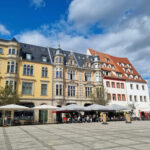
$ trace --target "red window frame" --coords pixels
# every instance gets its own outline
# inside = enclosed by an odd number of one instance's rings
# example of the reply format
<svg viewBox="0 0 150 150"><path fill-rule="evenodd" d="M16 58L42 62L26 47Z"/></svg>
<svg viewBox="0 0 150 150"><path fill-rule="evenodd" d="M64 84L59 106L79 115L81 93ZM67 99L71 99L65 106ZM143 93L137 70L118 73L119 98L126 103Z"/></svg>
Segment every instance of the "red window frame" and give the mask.
<svg viewBox="0 0 150 150"><path fill-rule="evenodd" d="M116 101L116 94L112 94L112 98L114 102L115 101ZM115 97L115 99L114 101L113 97L114 95Z"/></svg>
<svg viewBox="0 0 150 150"><path fill-rule="evenodd" d="M125 94L122 94L122 101L126 101L126 97ZM124 95L124 100L123 98Z"/></svg>
<svg viewBox="0 0 150 150"><path fill-rule="evenodd" d="M119 94L118 93L117 98L120 97L120 99L118 99L118 101L122 101L121 100L121 94Z"/></svg>
<svg viewBox="0 0 150 150"><path fill-rule="evenodd" d="M117 89L118 88L120 88L120 84L118 81L116 84ZM119 86L119 87L117 86L118 84Z"/></svg>
<svg viewBox="0 0 150 150"><path fill-rule="evenodd" d="M112 82L111 81L112 87L113 88L115 88L115 83L116 82ZM114 83L114 87L113 86L113 83Z"/></svg>
<svg viewBox="0 0 150 150"><path fill-rule="evenodd" d="M111 87L110 86L110 81L106 81L106 87ZM108 86L107 85L108 82Z"/></svg>
<svg viewBox="0 0 150 150"><path fill-rule="evenodd" d="M124 83L121 83L121 88L124 89L125 88ZM122 86L123 84L123 88Z"/></svg>

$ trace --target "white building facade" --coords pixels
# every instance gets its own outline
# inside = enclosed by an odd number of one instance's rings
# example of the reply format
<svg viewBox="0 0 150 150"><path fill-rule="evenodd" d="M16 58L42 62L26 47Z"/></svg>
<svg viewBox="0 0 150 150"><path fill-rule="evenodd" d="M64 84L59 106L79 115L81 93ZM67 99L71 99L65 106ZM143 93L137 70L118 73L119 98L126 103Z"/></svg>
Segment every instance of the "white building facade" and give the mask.
<svg viewBox="0 0 150 150"><path fill-rule="evenodd" d="M136 106L135 114L138 118L140 116L140 112L144 110L145 107L146 109L147 105L148 107L150 103L149 98L149 92L147 83L143 83L137 82L126 81L127 97L128 104L131 105L129 104L134 104L135 108Z"/></svg>
<svg viewBox="0 0 150 150"><path fill-rule="evenodd" d="M110 104L129 105L133 104L135 107L134 113L136 117L140 117L141 115L141 111L144 115L146 112L146 110L150 110L150 102L148 84L136 70L127 58L116 57L111 55L99 52L92 49L88 49L87 52L88 55L98 55L100 59L101 65L102 63L103 77L103 84L108 94L108 97L110 101Z"/></svg>
<svg viewBox="0 0 150 150"><path fill-rule="evenodd" d="M117 104L126 106L127 105L127 101L126 88L126 84L124 80L114 79L116 80L112 79L104 78L103 80L103 84L106 91L108 93L107 96L110 102L110 104Z"/></svg>

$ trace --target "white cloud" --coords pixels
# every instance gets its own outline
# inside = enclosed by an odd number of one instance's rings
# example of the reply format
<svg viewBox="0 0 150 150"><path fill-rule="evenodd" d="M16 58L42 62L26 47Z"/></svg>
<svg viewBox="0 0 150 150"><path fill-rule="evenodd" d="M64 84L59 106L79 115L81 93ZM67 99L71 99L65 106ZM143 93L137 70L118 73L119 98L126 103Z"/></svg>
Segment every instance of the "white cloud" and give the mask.
<svg viewBox="0 0 150 150"><path fill-rule="evenodd" d="M80 28L84 27L88 25L92 25L96 23L98 23L102 26L109 25L115 23L116 20L121 20L121 16L122 18L125 14L125 12L130 10L135 4L138 0L131 0L133 1L127 0L108 0L110 1L102 0L73 0L70 5L69 10L69 15L68 17L69 21L73 21L78 28Z"/></svg>
<svg viewBox="0 0 150 150"><path fill-rule="evenodd" d="M46 4L44 0L31 0L31 3L34 7L35 5L35 8L45 7Z"/></svg>
<svg viewBox="0 0 150 150"><path fill-rule="evenodd" d="M20 42L28 43L29 44L33 44L41 46L49 46L50 45L50 41L49 41L48 37L47 37L44 35L39 32L41 31L32 30L34 31L27 31L22 33L15 36L18 40L19 39Z"/></svg>
<svg viewBox="0 0 150 150"><path fill-rule="evenodd" d="M6 28L4 25L0 24L0 34L3 35L10 35L10 31L7 29Z"/></svg>
<svg viewBox="0 0 150 150"><path fill-rule="evenodd" d="M150 6L146 0L136 0L136 3L133 4L134 0L132 2L129 0L111 0L107 1L101 0L73 0L70 5L69 8L68 20L66 21L62 20L58 23L51 26L47 25L42 25L39 29L35 30L31 30L21 33L16 36L18 40L24 42L44 46L57 47L59 40L61 44L61 48L68 50L73 50L77 52L85 53L88 48L92 48L116 56L123 57L127 57L135 67L142 76L146 77L150 77L150 67L149 63L150 49L150 13L149 8ZM88 34L90 30L90 26L98 23L107 26L107 30L102 34L94 33ZM125 16L124 12L130 9L134 11L129 15ZM83 31L86 27L87 33L83 34L79 34L82 29ZM69 23L72 22L73 24ZM149 84L150 87L150 81Z"/></svg>

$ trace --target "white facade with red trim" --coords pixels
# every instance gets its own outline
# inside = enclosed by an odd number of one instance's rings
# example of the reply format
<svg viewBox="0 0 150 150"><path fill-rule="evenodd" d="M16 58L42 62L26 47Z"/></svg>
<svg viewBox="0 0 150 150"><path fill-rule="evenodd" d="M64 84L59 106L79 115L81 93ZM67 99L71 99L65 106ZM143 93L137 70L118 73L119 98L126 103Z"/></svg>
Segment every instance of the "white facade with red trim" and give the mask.
<svg viewBox="0 0 150 150"><path fill-rule="evenodd" d="M121 80L117 80L106 78L104 78L103 81L104 87L107 93L108 93L108 97L111 105L112 104L127 105L127 101L126 90L126 86L125 81Z"/></svg>

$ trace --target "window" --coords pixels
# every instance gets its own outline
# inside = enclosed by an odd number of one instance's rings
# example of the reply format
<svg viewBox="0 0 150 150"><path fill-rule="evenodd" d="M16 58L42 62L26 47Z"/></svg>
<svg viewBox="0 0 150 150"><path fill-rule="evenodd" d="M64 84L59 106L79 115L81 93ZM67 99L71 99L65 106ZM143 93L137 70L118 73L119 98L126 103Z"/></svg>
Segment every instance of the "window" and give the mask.
<svg viewBox="0 0 150 150"><path fill-rule="evenodd" d="M96 73L96 82L100 82L102 78L100 73Z"/></svg>
<svg viewBox="0 0 150 150"><path fill-rule="evenodd" d="M85 87L85 95L86 97L90 97L92 93L92 87Z"/></svg>
<svg viewBox="0 0 150 150"><path fill-rule="evenodd" d="M42 67L42 77L48 77L48 68L46 67Z"/></svg>
<svg viewBox="0 0 150 150"><path fill-rule="evenodd" d="M8 51L8 54L12 54L12 50L10 48Z"/></svg>
<svg viewBox="0 0 150 150"><path fill-rule="evenodd" d="M42 56L42 60L43 62L47 62L47 57L46 56Z"/></svg>
<svg viewBox="0 0 150 150"><path fill-rule="evenodd" d="M134 101L137 102L137 96L134 96Z"/></svg>
<svg viewBox="0 0 150 150"><path fill-rule="evenodd" d="M62 57L56 57L56 63L62 63Z"/></svg>
<svg viewBox="0 0 150 150"><path fill-rule="evenodd" d="M142 86L142 90L145 90L145 86L143 84Z"/></svg>
<svg viewBox="0 0 150 150"><path fill-rule="evenodd" d="M3 54L3 48L0 48L0 54Z"/></svg>
<svg viewBox="0 0 150 150"><path fill-rule="evenodd" d="M142 96L140 96L140 102L144 101L143 100Z"/></svg>
<svg viewBox="0 0 150 150"><path fill-rule="evenodd" d="M12 49L12 53L14 56L15 52L15 49Z"/></svg>
<svg viewBox="0 0 150 150"><path fill-rule="evenodd" d="M22 85L22 94L27 95L32 95L32 87L33 83L27 82L23 82Z"/></svg>
<svg viewBox="0 0 150 150"><path fill-rule="evenodd" d="M31 54L26 54L26 58L27 60L31 60Z"/></svg>
<svg viewBox="0 0 150 150"><path fill-rule="evenodd" d="M102 88L96 88L96 94L97 98L100 98L104 96L104 93L102 92Z"/></svg>
<svg viewBox="0 0 150 150"><path fill-rule="evenodd" d="M75 86L68 86L68 96L74 97L75 95Z"/></svg>
<svg viewBox="0 0 150 150"><path fill-rule="evenodd" d="M106 62L109 62L109 58L105 58Z"/></svg>
<svg viewBox="0 0 150 150"><path fill-rule="evenodd" d="M42 96L46 96L47 94L47 84L41 84L41 94Z"/></svg>
<svg viewBox="0 0 150 150"><path fill-rule="evenodd" d="M130 95L130 101L132 101L132 95Z"/></svg>
<svg viewBox="0 0 150 150"><path fill-rule="evenodd" d="M7 73L15 73L16 70L17 70L17 66L16 63L13 61L9 61L7 64ZM15 64L16 66L16 67L15 69Z"/></svg>
<svg viewBox="0 0 150 150"><path fill-rule="evenodd" d="M56 84L56 96L62 96L63 94L63 89L61 84Z"/></svg>
<svg viewBox="0 0 150 150"><path fill-rule="evenodd" d="M110 72L106 71L105 75L110 76L111 75Z"/></svg>
<svg viewBox="0 0 150 150"><path fill-rule="evenodd" d="M110 100L111 100L111 94L109 92L107 95L107 99Z"/></svg>
<svg viewBox="0 0 150 150"><path fill-rule="evenodd" d="M33 68L34 70L33 65L24 65L23 70L23 75L32 76L33 76Z"/></svg>
<svg viewBox="0 0 150 150"><path fill-rule="evenodd" d="M11 85L13 90L16 90L17 84L17 82L13 80L7 80L5 84L5 86L10 85Z"/></svg>
<svg viewBox="0 0 150 150"><path fill-rule="evenodd" d="M122 100L125 101L126 99L125 95L123 94L122 96Z"/></svg>
<svg viewBox="0 0 150 150"><path fill-rule="evenodd" d="M85 81L91 81L91 73L89 72L85 72Z"/></svg>
<svg viewBox="0 0 150 150"><path fill-rule="evenodd" d="M139 90L139 85L136 85L136 89Z"/></svg>
<svg viewBox="0 0 150 150"><path fill-rule="evenodd" d="M112 88L115 88L115 82L112 82Z"/></svg>
<svg viewBox="0 0 150 150"><path fill-rule="evenodd" d="M124 83L121 83L121 88L124 89Z"/></svg>
<svg viewBox="0 0 150 150"><path fill-rule="evenodd" d="M133 84L130 84L130 89L133 89Z"/></svg>
<svg viewBox="0 0 150 150"><path fill-rule="evenodd" d="M121 101L121 96L122 95L118 94L118 101Z"/></svg>
<svg viewBox="0 0 150 150"><path fill-rule="evenodd" d="M113 96L113 100L116 100L116 94L113 94L112 98Z"/></svg>
<svg viewBox="0 0 150 150"><path fill-rule="evenodd" d="M12 71L9 72L14 73L15 71L15 63L13 62L11 62L11 66L10 70Z"/></svg>
<svg viewBox="0 0 150 150"><path fill-rule="evenodd" d="M96 65L93 67L98 68L98 64L94 64Z"/></svg>
<svg viewBox="0 0 150 150"><path fill-rule="evenodd" d="M75 71L71 70L68 70L67 75L67 79L71 80L75 80Z"/></svg>
<svg viewBox="0 0 150 150"><path fill-rule="evenodd" d="M117 83L117 88L120 88L120 83Z"/></svg>
<svg viewBox="0 0 150 150"><path fill-rule="evenodd" d="M56 63L59 63L59 57L56 57Z"/></svg>
<svg viewBox="0 0 150 150"><path fill-rule="evenodd" d="M108 81L106 81L106 87L110 87L110 82Z"/></svg>
<svg viewBox="0 0 150 150"><path fill-rule="evenodd" d="M144 100L146 103L147 99L146 96L144 96Z"/></svg>
<svg viewBox="0 0 150 150"><path fill-rule="evenodd" d="M56 68L56 78L62 78L62 68Z"/></svg>

